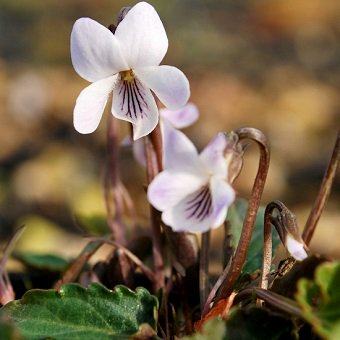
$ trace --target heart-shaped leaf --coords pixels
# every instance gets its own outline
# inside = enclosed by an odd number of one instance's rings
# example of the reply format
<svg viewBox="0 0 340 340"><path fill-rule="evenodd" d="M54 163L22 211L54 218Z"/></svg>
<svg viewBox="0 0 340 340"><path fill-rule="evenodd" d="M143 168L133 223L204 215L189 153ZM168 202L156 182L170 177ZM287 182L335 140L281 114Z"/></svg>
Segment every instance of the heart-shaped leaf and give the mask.
<svg viewBox="0 0 340 340"><path fill-rule="evenodd" d="M3 310L12 321L16 324L22 335L28 339L40 339L49 337L55 339L94 339L98 340L107 339L125 339L138 332L140 327L146 323L156 330L158 300L144 288L139 288L134 292L123 286L117 286L114 291L110 291L100 284L94 283L86 289L77 284L64 284L59 291L51 290L32 290L26 293L21 300L14 301L4 306Z"/></svg>
<svg viewBox="0 0 340 340"><path fill-rule="evenodd" d="M243 274L248 273L252 273L261 268L262 264L263 251L264 215L265 207L260 207L258 211L255 224L251 242L248 251L246 259L242 271ZM246 214L248 203L247 205L247 201L240 199L235 202L229 209L227 219L230 221L233 239L233 246L236 247L240 237L243 225L243 222ZM279 237L274 228L273 229L272 239L273 243L273 253L276 249L280 242Z"/></svg>
<svg viewBox="0 0 340 340"><path fill-rule="evenodd" d="M324 338L331 339L336 339L336 334L340 334L340 261L328 262L322 264L316 269L314 281L307 279L299 279L296 299L302 308L304 317L307 322L309 322L317 333Z"/></svg>

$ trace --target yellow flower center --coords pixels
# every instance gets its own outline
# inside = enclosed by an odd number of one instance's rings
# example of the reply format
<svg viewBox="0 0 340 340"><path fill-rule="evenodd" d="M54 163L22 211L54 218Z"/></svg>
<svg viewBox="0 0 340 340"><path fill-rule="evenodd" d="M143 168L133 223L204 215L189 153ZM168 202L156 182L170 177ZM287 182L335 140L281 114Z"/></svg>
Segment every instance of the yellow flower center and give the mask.
<svg viewBox="0 0 340 340"><path fill-rule="evenodd" d="M122 71L120 72L121 78L123 81L132 82L135 78L135 77L132 70L130 69L131 70Z"/></svg>

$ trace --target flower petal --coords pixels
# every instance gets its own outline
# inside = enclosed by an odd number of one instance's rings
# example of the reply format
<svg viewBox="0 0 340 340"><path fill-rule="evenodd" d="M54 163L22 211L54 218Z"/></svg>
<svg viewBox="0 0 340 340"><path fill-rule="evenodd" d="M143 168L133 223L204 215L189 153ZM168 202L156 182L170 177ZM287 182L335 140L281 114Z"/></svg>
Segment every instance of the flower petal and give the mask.
<svg viewBox="0 0 340 340"><path fill-rule="evenodd" d="M187 196L176 205L166 210L162 213L162 221L169 226L175 231L200 232L205 232L211 228L212 218L212 199L209 187L208 185L203 185L193 193Z"/></svg>
<svg viewBox="0 0 340 340"><path fill-rule="evenodd" d="M216 136L201 153L199 157L206 167L210 173L217 175L223 178L227 178L228 172L228 164L225 158L224 153L227 144L225 136L223 133L218 133Z"/></svg>
<svg viewBox="0 0 340 340"><path fill-rule="evenodd" d="M159 173L149 185L147 194L149 202L158 210L163 211L175 205L185 197L193 192L194 192L204 184L205 179L194 175L189 173L172 171L164 171Z"/></svg>
<svg viewBox="0 0 340 340"><path fill-rule="evenodd" d="M303 243L296 240L288 234L286 238L285 245L288 251L296 260L301 261L308 257L308 256L304 248L304 244Z"/></svg>
<svg viewBox="0 0 340 340"><path fill-rule="evenodd" d="M175 128L171 127L169 123L163 121L163 144L164 156L163 154L164 169L175 169L179 171L186 171L200 175L205 176L208 174L204 174L202 167L203 165L199 159L198 153L195 147L188 137L183 133Z"/></svg>
<svg viewBox="0 0 340 340"><path fill-rule="evenodd" d="M98 126L107 102L109 96L114 86L117 76L113 76L108 78L98 81L90 85L83 90L78 97L76 103L74 110L74 126L77 131L84 134L90 133L94 131Z"/></svg>
<svg viewBox="0 0 340 340"><path fill-rule="evenodd" d="M216 228L222 224L226 217L228 207L234 199L234 192L229 184L219 179L216 181L212 179L210 182L211 186L207 184L202 186L192 194L185 197L184 199L174 206L165 210L162 214L162 218L163 222L171 227L175 231L200 232L205 232L212 228Z"/></svg>
<svg viewBox="0 0 340 340"><path fill-rule="evenodd" d="M163 65L159 66L140 68L134 70L136 74L157 96L160 100L168 109L175 110L180 108L186 104L190 95L190 91L189 82L184 73L177 68L172 66Z"/></svg>
<svg viewBox="0 0 340 340"><path fill-rule="evenodd" d="M197 106L192 103L189 103L180 109L176 110L175 111L163 108L164 109L160 109L160 116L165 119L169 121L175 128L179 129L184 128L191 125L192 124L197 120L199 116L199 112Z"/></svg>
<svg viewBox="0 0 340 340"><path fill-rule="evenodd" d="M116 85L113 91L112 114L117 118L131 122L133 125L134 136L133 137L135 140L148 134L156 127L159 119L159 115L157 106L151 91L146 87L136 78L132 80L119 80Z"/></svg>
<svg viewBox="0 0 340 340"><path fill-rule="evenodd" d="M71 57L74 68L81 77L91 82L97 81L101 79L106 78L115 74L120 71L128 69L127 64L122 55L118 40L116 38L107 28L95 21L89 18L80 18L74 24L71 35Z"/></svg>
<svg viewBox="0 0 340 340"><path fill-rule="evenodd" d="M212 176L210 180L210 186L212 198L212 203L213 207L211 228L216 228L222 224L223 224L226 218L228 209L230 205L234 202L235 198L235 192L229 183L222 179L215 176Z"/></svg>
<svg viewBox="0 0 340 340"><path fill-rule="evenodd" d="M156 11L152 6L145 2L140 2L130 9L124 18L119 24L115 32L115 35L120 43L123 54L130 68L134 69L138 67L153 66L159 65L165 55L168 48L168 41L166 33L162 23Z"/></svg>

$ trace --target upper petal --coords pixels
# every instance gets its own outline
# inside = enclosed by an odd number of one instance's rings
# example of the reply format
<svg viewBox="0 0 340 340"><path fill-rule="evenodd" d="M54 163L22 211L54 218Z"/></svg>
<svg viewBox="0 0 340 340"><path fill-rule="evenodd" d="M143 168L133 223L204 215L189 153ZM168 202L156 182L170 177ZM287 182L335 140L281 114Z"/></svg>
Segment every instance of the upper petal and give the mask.
<svg viewBox="0 0 340 340"><path fill-rule="evenodd" d="M80 18L74 24L71 35L71 55L72 63L76 71L80 76L89 81L92 82L111 76L122 70L126 70L128 68L127 64L122 55L118 40L107 28L95 21L89 18Z"/></svg>
<svg viewBox="0 0 340 340"><path fill-rule="evenodd" d="M77 99L76 104L74 110L74 126L77 131L84 134L93 132L98 126L101 118L109 96L114 86L117 76L113 76L93 83L84 89L80 94Z"/></svg>
<svg viewBox="0 0 340 340"><path fill-rule="evenodd" d="M158 210L163 211L170 208L179 202L185 197L194 192L203 185L205 179L186 172L167 171L165 170L157 175L154 179L150 184L148 188L148 193L147 193L149 202Z"/></svg>
<svg viewBox="0 0 340 340"><path fill-rule="evenodd" d="M166 122L163 122L163 147L164 153L163 160L165 169L175 169L179 171L187 171L192 173L203 174L205 169L202 169L202 164L203 165L199 159L198 153L194 145L186 135L180 131L170 126L170 124Z"/></svg>
<svg viewBox="0 0 340 340"><path fill-rule="evenodd" d="M142 137L150 133L157 125L159 118L158 109L153 96L150 90L136 78L132 80L125 80L119 79L113 91L112 114L117 118L131 122L133 125L133 136L134 140Z"/></svg>
<svg viewBox="0 0 340 340"><path fill-rule="evenodd" d="M204 149L199 156L201 160L205 165L208 170L211 174L217 175L223 178L227 178L228 172L228 163L225 158L224 151L227 144L225 136L223 133L218 133L215 137Z"/></svg>
<svg viewBox="0 0 340 340"><path fill-rule="evenodd" d="M199 116L199 112L197 107L195 104L191 103L187 103L185 106L177 110L171 110L163 108L164 109L160 109L160 116L165 119L169 121L174 127L179 129L184 128L191 125L192 124L197 120Z"/></svg>
<svg viewBox="0 0 340 340"><path fill-rule="evenodd" d="M135 72L140 79L155 93L160 100L168 109L175 110L180 108L186 104L190 95L190 91L189 82L184 73L177 68L172 66L162 65L160 66L148 67L135 69Z"/></svg>
<svg viewBox="0 0 340 340"><path fill-rule="evenodd" d="M120 43L123 54L130 68L133 68L159 65L166 53L168 46L168 41L166 33L162 23L156 11L152 6L145 2L140 2L130 9L124 18L119 24L115 32L115 35Z"/></svg>

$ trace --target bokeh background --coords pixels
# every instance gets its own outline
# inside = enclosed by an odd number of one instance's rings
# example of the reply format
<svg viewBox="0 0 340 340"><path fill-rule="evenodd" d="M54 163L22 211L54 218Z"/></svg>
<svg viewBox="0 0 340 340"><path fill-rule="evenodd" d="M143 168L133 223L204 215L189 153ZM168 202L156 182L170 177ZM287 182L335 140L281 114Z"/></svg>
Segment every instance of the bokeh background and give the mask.
<svg viewBox="0 0 340 340"><path fill-rule="evenodd" d="M317 192L329 159L340 123L340 2L335 0L180 0L162 1L149 1L155 6L166 28L170 43L168 52L163 63L177 66L185 72L191 83L191 101L197 104L202 116L195 125L185 131L201 150L218 131L227 131L243 126L251 126L263 130L270 140L272 148L272 161L263 200L264 204L274 199L280 199L297 214L299 224L303 226ZM78 17L88 16L107 26L115 21L120 7L134 5L136 1L100 0L0 0L0 240L5 241L16 227L24 223L28 227L18 243L19 249L56 252L65 256L77 255L83 241L74 217L105 215L102 184L103 171L106 154L106 119L102 121L98 130L91 135L81 135L74 130L72 122L73 107L79 92L88 84L74 72L70 61L69 40L73 23ZM340 255L339 225L340 221L340 180L338 172L332 193L312 244L312 249L336 256ZM140 216L140 225L146 224L147 216L143 185L145 181L144 170L134 162L130 148L123 148L120 155L123 182L131 193ZM248 197L258 162L256 146L247 151L245 167L235 186L240 197ZM127 124L120 122L120 140L129 132Z"/></svg>

